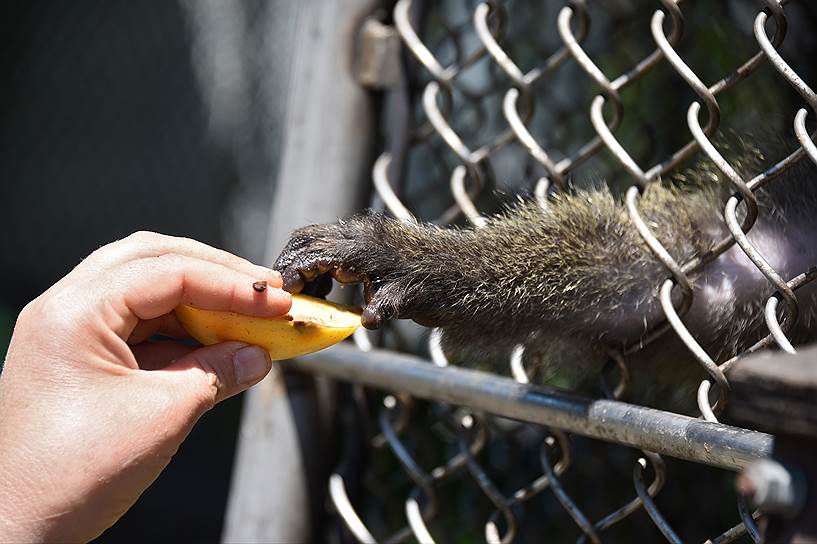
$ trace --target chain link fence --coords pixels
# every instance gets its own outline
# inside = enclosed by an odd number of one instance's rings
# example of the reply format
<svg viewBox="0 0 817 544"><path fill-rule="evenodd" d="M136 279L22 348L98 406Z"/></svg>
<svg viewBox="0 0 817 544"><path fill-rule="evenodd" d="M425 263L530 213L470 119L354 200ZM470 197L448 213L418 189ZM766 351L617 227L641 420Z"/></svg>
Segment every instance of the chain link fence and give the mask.
<svg viewBox="0 0 817 544"><path fill-rule="evenodd" d="M632 225L671 277L656 288L666 319L647 337L646 344L676 334L708 373L695 398L702 420L699 434L690 433L694 419L624 404L628 381L627 357L643 343L612 353L600 387L610 400L598 419L590 403L548 390L533 399L521 346L508 363L507 378L448 367L436 330L427 335L410 324L394 323L379 333L356 333L357 349L314 357L326 372L395 390L419 393L423 401L406 393L384 395L358 384L343 388L339 413L343 443L340 461L328 484L331 510L337 514L332 540L370 542L526 541L548 537L556 541L653 540L760 541L754 514L734 493L730 472L769 452L770 436L717 424L730 393L727 371L748 354L769 346L795 352L786 334L799 314L796 291L817 277L815 268L787 280L774 270L746 237L759 213L754 192L800 160L817 162L817 150L806 128L810 110L817 113L817 97L805 81L813 75L807 59L815 21L807 6L784 2L693 4L686 2L535 3L518 0L479 2L399 0L390 13L384 12L364 24L365 57L380 69L362 72L362 80L383 88L384 150L373 164L374 207L384 208L400 219L480 225L507 195L526 193L546 206L549 195L601 176L623 196ZM692 298L690 276L736 243L776 290L764 308L769 335L738 356L719 361L701 347L683 323ZM734 189L722 212L729 235L708 256L677 263L639 213L639 199L645 187L703 157L711 161ZM791 135L790 150L747 179L726 159L716 134L723 130L747 130L747 117L758 121L773 105L781 116L763 121L775 131ZM388 350L417 352L431 361L408 358ZM664 458L650 449L697 462L693 464ZM397 66L384 62L402 49L403 57ZM646 448L641 451L603 441Z"/></svg>

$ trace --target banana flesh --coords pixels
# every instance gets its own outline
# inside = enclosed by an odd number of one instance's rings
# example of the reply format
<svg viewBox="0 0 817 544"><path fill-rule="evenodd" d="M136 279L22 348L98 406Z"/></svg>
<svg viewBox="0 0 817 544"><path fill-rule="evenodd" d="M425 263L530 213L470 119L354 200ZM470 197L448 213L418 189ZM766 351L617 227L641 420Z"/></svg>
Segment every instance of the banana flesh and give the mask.
<svg viewBox="0 0 817 544"><path fill-rule="evenodd" d="M175 309L175 313L181 324L192 337L204 345L209 345L225 341L239 341L260 346L268 350L272 359L277 360L295 357L323 349L343 340L352 334L361 324L360 310L309 296L296 294L292 296L292 307L286 315L272 318L247 316L231 312L198 309L184 304Z"/></svg>

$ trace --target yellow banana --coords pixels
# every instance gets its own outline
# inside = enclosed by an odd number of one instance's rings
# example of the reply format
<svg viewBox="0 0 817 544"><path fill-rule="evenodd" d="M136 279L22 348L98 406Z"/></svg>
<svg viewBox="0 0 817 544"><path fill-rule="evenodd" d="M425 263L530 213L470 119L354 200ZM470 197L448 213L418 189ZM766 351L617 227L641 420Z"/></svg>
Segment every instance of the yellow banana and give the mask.
<svg viewBox="0 0 817 544"><path fill-rule="evenodd" d="M204 310L185 305L179 306L174 312L184 328L195 339L205 345L226 341L239 341L260 346L268 350L272 359L277 360L290 358L320 350L341 341L353 333L361 325L360 310L304 295L292 295L292 308L283 316L271 318L255 317L224 311Z"/></svg>

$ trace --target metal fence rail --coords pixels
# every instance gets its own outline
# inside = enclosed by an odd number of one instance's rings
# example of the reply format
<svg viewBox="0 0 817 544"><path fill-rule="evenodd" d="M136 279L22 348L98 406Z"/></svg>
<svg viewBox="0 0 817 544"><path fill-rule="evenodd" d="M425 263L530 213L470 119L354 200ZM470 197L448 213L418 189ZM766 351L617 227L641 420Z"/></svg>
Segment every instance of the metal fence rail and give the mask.
<svg viewBox="0 0 817 544"><path fill-rule="evenodd" d="M298 369L426 399L450 403L497 416L553 427L590 437L619 443L705 464L738 471L750 462L771 455L772 437L766 434L720 424L613 400L592 400L549 388L530 385L478 371L454 367L440 368L421 358L383 350L360 351L357 347L341 345L325 351L300 358L297 364Z"/></svg>
<svg viewBox="0 0 817 544"><path fill-rule="evenodd" d="M614 50L610 35L591 34L591 22L612 31L620 5L589 4L575 0L560 6L524 8L524 1L450 2L420 4L419 0L399 0L389 18L408 58L400 81L390 80L386 145L373 167L375 202L406 221L418 216L444 225L462 216L477 228L483 224L481 191L515 177L543 202L588 164L618 174L631 223L672 278L656 287L666 319L646 340L657 341L664 334L677 334L710 376L698 389L697 402L703 421L616 402L626 388L626 380L608 388L610 400L591 401L529 385L519 349L508 365L509 379L448 366L432 332L429 348L433 363L375 348L365 331L355 336L358 348L342 347L303 359L305 368L342 379L397 392L384 398L379 417L373 417L366 444L371 452L390 451L408 478L410 492L392 499L404 504L404 527L382 520L377 525L390 531L377 535L350 491L349 455L345 455L329 483L331 501L346 528L360 542L434 541L433 521L443 515L442 487L462 479L494 509L483 522L487 542L510 542L519 534L518 509L548 489L579 532L581 541L599 542L606 531L644 509L662 536L673 543L681 540L654 501L668 477L660 453L734 470L770 452L771 436L717 424L718 415L728 402L729 384L726 372L745 355L774 344L787 352L795 351L786 335L798 313L796 290L817 277L813 270L787 280L774 270L746 237L759 213L754 192L801 159L817 162L817 149L806 129L809 110L800 108L789 126L798 144L769 168L744 179L718 149L713 137L721 125L722 103L764 65L775 69L765 77L790 85L817 114L817 96L779 52L790 28L788 3L766 0L742 28L739 16L720 22L754 36L756 50L708 85L684 56L681 42L695 40L704 6L661 0L641 27L654 42L647 54L596 61L600 45ZM684 325L684 314L691 304L690 275L736 244L777 291L765 306L769 334L746 352L719 362L702 348ZM709 157L735 190L722 211L729 234L706 260L676 262L638 212L643 189L696 155ZM592 521L581 504L588 498L566 490L559 480L570 468L574 440L561 430L643 449L632 471L632 500ZM650 166L640 165L621 130L632 116L645 116L626 94L659 69L685 84L696 97L685 106L685 125L673 127L684 136L675 148L665 147ZM541 471L510 493L508 482L498 483L484 457L488 440L506 440L523 432L533 434ZM448 457L432 469L423 468L418 450L406 441L413 432L448 445ZM747 534L757 542L759 535L745 504L739 500L733 527L708 541L729 542ZM413 396L435 401L419 429L412 417ZM534 45L522 29L527 24L552 40ZM566 104L562 89L593 89L586 102L580 93ZM366 412L365 392L356 386L349 401ZM611 357L621 366L639 346L632 346ZM568 70L571 86L558 88L557 73ZM674 303L670 296L674 287L684 296ZM718 401L710 403L710 389L714 383ZM431 427L442 429L442 439L433 437ZM565 128L582 124L587 125L564 135ZM677 90L669 98L681 100L684 92ZM653 480L644 482L648 466ZM428 180L418 180L420 169Z"/></svg>

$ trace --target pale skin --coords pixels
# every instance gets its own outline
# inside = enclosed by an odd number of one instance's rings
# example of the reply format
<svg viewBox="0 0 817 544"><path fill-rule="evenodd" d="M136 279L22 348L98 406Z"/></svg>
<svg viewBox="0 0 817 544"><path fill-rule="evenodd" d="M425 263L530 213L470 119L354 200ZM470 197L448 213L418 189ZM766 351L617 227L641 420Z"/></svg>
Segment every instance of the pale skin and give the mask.
<svg viewBox="0 0 817 544"><path fill-rule="evenodd" d="M139 232L96 251L22 311L15 326L0 383L0 541L90 541L116 522L160 474L201 415L219 402L258 383L269 371L272 363L264 349L235 342L197 348L177 342L153 342L147 340L156 333L172 337L186 337L171 311L180 303L259 316L279 316L289 311L291 296L281 289L281 277L277 272L192 240ZM262 279L270 288L258 293L251 285Z"/></svg>

